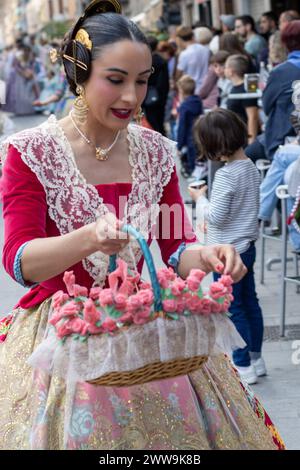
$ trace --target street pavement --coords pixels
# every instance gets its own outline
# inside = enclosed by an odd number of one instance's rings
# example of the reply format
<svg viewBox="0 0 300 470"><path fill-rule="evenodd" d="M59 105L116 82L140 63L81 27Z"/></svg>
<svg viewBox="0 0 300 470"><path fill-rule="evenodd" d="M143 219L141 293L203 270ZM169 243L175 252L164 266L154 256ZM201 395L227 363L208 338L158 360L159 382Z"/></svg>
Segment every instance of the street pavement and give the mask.
<svg viewBox="0 0 300 470"><path fill-rule="evenodd" d="M258 272L260 265L260 252L259 248L260 242L258 241L257 248L258 256L256 266L257 291L263 312L265 325L265 340L263 348L263 353L268 369L268 375L259 379L259 382L252 387L254 391L261 400L278 429L288 449L300 450L300 306L300 294L296 294L296 287L288 284L287 293L287 308L286 313L287 337L279 338L278 331L280 308L280 264L275 264L271 271L266 271L265 284L260 286ZM0 317L9 313L20 297L28 291L12 280L0 265ZM14 118L17 130L32 127L42 122L46 117L37 115L32 117ZM280 243L273 241L267 241L267 258L280 257ZM163 265L157 245L154 243L152 248L157 268ZM180 177L181 190L184 200L189 199L186 188L187 182ZM3 221L0 213L0 246L3 247ZM212 280L207 275L207 284ZM145 277L147 277L146 271L144 270ZM292 265L288 268L292 271Z"/></svg>

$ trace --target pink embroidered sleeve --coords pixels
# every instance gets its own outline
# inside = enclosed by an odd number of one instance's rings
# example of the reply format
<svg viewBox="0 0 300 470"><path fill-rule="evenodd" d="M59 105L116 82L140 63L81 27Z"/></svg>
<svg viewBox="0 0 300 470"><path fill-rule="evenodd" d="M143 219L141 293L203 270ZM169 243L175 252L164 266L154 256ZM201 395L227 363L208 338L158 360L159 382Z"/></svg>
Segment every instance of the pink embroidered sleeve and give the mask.
<svg viewBox="0 0 300 470"><path fill-rule="evenodd" d="M46 229L47 206L45 193L43 187L36 176L22 160L19 152L13 146L9 146L7 156L3 168L3 174L1 180L1 197L3 204L4 232L4 240L3 255L2 259L4 267L13 279L14 277L14 261L18 250L24 243L36 238L43 238L47 236Z"/></svg>
<svg viewBox="0 0 300 470"><path fill-rule="evenodd" d="M193 243L198 241L192 227L184 206L180 191L179 183L175 167L174 168L169 182L165 187L160 203L159 225L157 235L157 240L160 247L163 262L168 265L168 261L171 255L176 252L181 243Z"/></svg>

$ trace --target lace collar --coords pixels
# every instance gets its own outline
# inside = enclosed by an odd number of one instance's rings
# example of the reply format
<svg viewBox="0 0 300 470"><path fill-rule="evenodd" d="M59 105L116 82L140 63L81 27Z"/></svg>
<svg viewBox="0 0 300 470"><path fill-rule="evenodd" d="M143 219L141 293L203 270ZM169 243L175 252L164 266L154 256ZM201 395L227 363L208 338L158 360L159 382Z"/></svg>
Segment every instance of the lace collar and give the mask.
<svg viewBox="0 0 300 470"><path fill-rule="evenodd" d="M65 234L94 221L109 211L94 185L88 183L78 169L71 146L55 116L51 115L46 122L35 128L25 130L8 138L2 151L5 160L8 145L12 144L19 152L23 161L34 172L44 188L47 202L49 215L56 224L60 234ZM176 148L176 143L164 138L159 133L132 124L128 126L129 159L132 170L132 186L125 209L125 221L136 227L147 240L156 222L159 211L159 202L162 196L164 188L169 181L174 168L173 156ZM109 260L108 256L99 251L82 260L83 266L94 280L94 285L103 285L106 278ZM138 242L132 241L125 249L120 252L119 256L127 262L131 268L135 268L142 255Z"/></svg>

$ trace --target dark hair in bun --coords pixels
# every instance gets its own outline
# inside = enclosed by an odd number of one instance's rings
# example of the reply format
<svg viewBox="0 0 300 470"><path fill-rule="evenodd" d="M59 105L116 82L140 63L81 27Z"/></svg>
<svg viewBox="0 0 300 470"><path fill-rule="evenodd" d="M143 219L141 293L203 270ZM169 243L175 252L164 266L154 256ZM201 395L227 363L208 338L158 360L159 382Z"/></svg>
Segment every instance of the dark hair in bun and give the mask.
<svg viewBox="0 0 300 470"><path fill-rule="evenodd" d="M123 40L129 40L142 43L149 47L147 40L136 24L120 14L114 13L102 13L88 17L77 23L65 37L61 47L60 54L62 58L67 78L72 92L77 96L76 88L78 84L82 84L89 78L91 71L91 62L100 56L103 47ZM85 46L78 41L73 41L79 28L83 28L88 34L93 46L91 51ZM87 66L87 71L76 65L71 61L63 57L64 54L73 57Z"/></svg>

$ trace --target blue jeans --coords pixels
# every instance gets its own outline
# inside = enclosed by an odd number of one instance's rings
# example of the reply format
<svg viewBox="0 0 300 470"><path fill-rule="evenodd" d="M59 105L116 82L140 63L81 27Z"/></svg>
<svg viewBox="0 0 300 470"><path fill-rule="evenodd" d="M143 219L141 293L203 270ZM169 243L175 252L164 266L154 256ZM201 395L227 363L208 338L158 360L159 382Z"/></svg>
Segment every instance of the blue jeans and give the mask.
<svg viewBox="0 0 300 470"><path fill-rule="evenodd" d="M233 360L235 365L245 367L250 365L252 352L256 359L261 356L261 352L263 339L263 318L261 309L258 300L255 287L254 270L253 271L256 255L255 243L251 241L251 244L247 251L241 254L242 260L248 270L244 278L239 282L233 285L233 293L234 299L229 310L233 322L236 328L246 343L246 347L233 352ZM214 273L214 280L217 280L221 275Z"/></svg>
<svg viewBox="0 0 300 470"><path fill-rule="evenodd" d="M284 176L287 169L290 165L300 157L300 146L293 144L286 144L278 149L275 154L270 168L260 187L260 205L259 218L262 220L270 220L277 203L277 198L275 190L277 186L284 183ZM300 250L300 238L299 234L291 224L289 227L290 238L293 245L296 250ZM291 211L294 203L294 198L289 198L287 201L287 207L288 215Z"/></svg>

